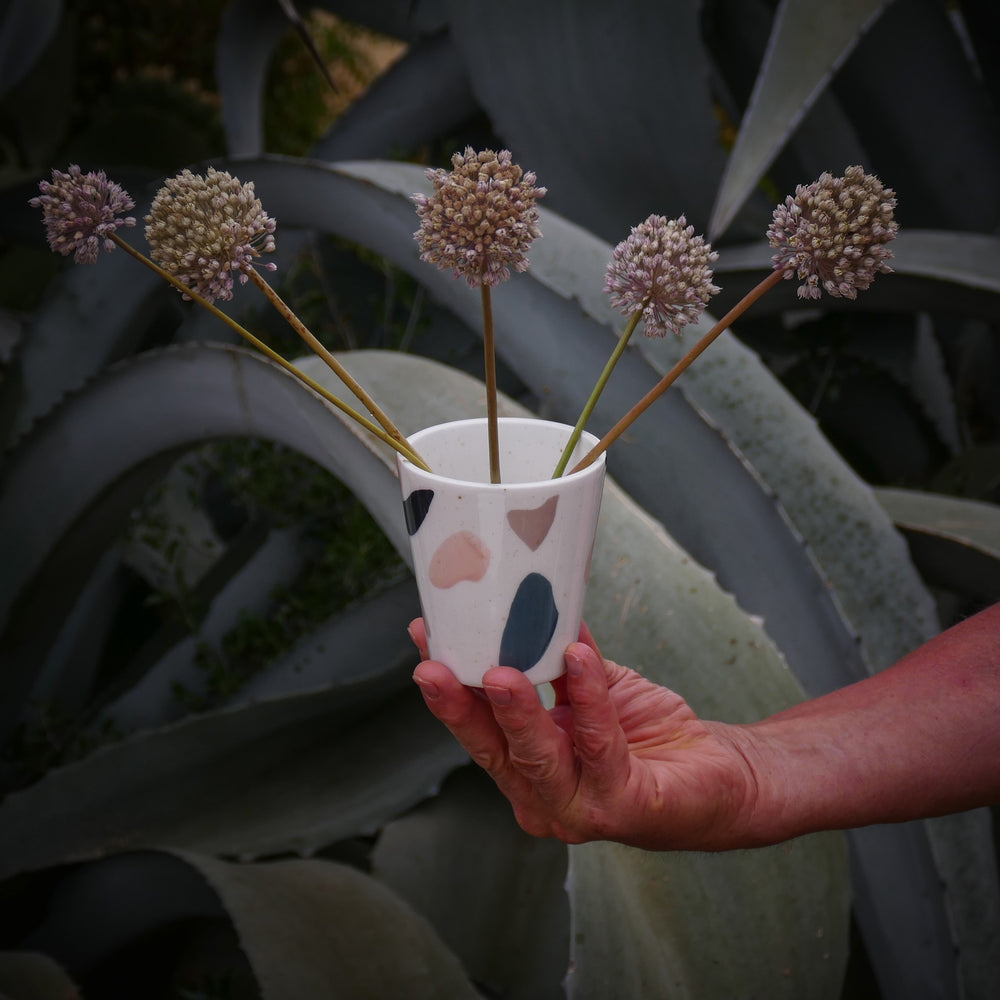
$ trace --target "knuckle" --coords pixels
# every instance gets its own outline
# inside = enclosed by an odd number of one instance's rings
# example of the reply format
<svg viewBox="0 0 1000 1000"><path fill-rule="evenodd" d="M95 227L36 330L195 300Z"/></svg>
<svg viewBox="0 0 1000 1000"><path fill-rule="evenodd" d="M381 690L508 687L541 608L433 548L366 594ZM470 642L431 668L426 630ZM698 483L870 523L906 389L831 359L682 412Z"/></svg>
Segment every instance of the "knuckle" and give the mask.
<svg viewBox="0 0 1000 1000"><path fill-rule="evenodd" d="M504 762L502 758L496 754L485 750L471 750L469 753L470 757L475 764L490 775L496 776L501 772Z"/></svg>
<svg viewBox="0 0 1000 1000"><path fill-rule="evenodd" d="M515 818L522 831L531 836L538 838L546 838L552 836L551 825L549 821L537 816L532 813L519 810L515 810Z"/></svg>
<svg viewBox="0 0 1000 1000"><path fill-rule="evenodd" d="M597 727L582 725L578 725L574 728L573 739L574 746L580 757L588 761L598 760L606 756L612 748L612 742L605 730Z"/></svg>
<svg viewBox="0 0 1000 1000"><path fill-rule="evenodd" d="M554 759L524 755L511 751L509 759L512 766L521 774L533 784L548 784L554 781L558 776L558 764Z"/></svg>

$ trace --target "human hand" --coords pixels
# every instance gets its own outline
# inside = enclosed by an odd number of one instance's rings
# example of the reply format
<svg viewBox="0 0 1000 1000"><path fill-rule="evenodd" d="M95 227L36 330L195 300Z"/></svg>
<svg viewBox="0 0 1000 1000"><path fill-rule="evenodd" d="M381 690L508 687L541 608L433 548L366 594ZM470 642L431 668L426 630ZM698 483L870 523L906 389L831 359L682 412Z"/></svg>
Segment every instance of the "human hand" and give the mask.
<svg viewBox="0 0 1000 1000"><path fill-rule="evenodd" d="M519 824L529 834L577 843L603 838L649 849L715 850L744 845L755 798L752 745L741 727L700 721L682 697L603 657L586 627L566 652L566 674L555 683L556 705L546 711L534 687L519 670L495 667L484 676L482 691L462 685L445 665L428 660L424 622L417 618L409 630L424 659L413 674L432 713L443 722L510 801Z"/></svg>

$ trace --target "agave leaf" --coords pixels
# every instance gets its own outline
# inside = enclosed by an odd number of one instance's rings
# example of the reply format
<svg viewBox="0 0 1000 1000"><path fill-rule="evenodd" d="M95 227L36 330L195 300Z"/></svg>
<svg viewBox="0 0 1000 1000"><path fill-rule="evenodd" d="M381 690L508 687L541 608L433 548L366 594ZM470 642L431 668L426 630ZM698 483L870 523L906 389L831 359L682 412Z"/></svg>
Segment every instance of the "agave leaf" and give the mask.
<svg viewBox="0 0 1000 1000"><path fill-rule="evenodd" d="M1000 279L997 268L1000 261L1000 238L986 234L907 229L901 231L892 244L895 255L892 264L895 274L890 280L880 278L865 295L865 305L904 311L943 309L988 318L1000 317ZM727 303L772 269L773 249L765 242L723 248L715 268L716 275L727 286L736 286L734 291L723 294ZM783 310L803 300L797 300L790 280L784 295L765 296L754 306L755 314ZM827 298L823 303L827 309L852 308L852 304L842 299Z"/></svg>
<svg viewBox="0 0 1000 1000"><path fill-rule="evenodd" d="M62 16L63 0L14 0L6 4L0 24L0 95L4 94L24 77L54 33Z"/></svg>
<svg viewBox="0 0 1000 1000"><path fill-rule="evenodd" d="M54 958L79 978L83 978L127 945L165 924L192 919L220 917L224 913L217 899L197 872L166 853L122 853L95 863L68 867L40 886L46 905L42 918L33 926L25 920L25 944ZM99 910L103 919L94 921L93 914Z"/></svg>
<svg viewBox="0 0 1000 1000"><path fill-rule="evenodd" d="M796 888L785 892L782 882L788 871L808 862L795 854L804 846L797 842L785 851L753 862L754 873L748 870L749 854L691 856L678 865L678 856L648 853L612 844L585 845L571 849L569 886L574 913L572 969L566 994L574 1000L615 995L675 998L699 996L839 997L842 977L843 930L817 902L827 893L834 897L843 890L821 865L814 868L812 892L804 893L797 877L791 876ZM759 885L772 887L765 901L757 896ZM703 885L718 887L705 895ZM706 947L706 941L716 941L718 948Z"/></svg>
<svg viewBox="0 0 1000 1000"><path fill-rule="evenodd" d="M843 972L844 926L840 912L847 905L838 838L821 836L764 851L721 855L649 853L605 843L571 848L568 886L573 911L572 956L567 995L576 998L612 995L699 996L837 996ZM728 595L658 528L624 499L602 509L602 534L593 559L588 622L608 652L623 662L637 665L651 679L680 691L702 716L737 721L763 717L799 696L760 622L741 616ZM707 940L724 941L724 957L704 945Z"/></svg>
<svg viewBox="0 0 1000 1000"><path fill-rule="evenodd" d="M1000 137L994 107L982 85L981 70L970 56L970 44L954 9L931 0L890 3L876 23L862 39L831 85L849 116L870 159L866 165L897 190L908 226L951 229L994 232L1000 219L1000 197L992 180L1000 170ZM906 79L907 101L902 101L879 81ZM837 170L849 164L843 163L827 168Z"/></svg>
<svg viewBox="0 0 1000 1000"><path fill-rule="evenodd" d="M231 863L193 852L160 850L119 854L63 873L50 893L45 918L28 938L32 945L58 958L73 970L84 974L154 931L201 918L227 918L233 925L262 997L277 1000L300 996L373 996L476 997L453 956L448 953L423 919L379 883L350 867L327 861L280 861L261 864ZM375 955L392 949L393 962L373 961Z"/></svg>
<svg viewBox="0 0 1000 1000"><path fill-rule="evenodd" d="M191 303L187 304L163 280L121 251L103 255L95 265L69 264L28 325L18 351L0 388L0 441L4 446L17 440L33 423L57 404L62 397L111 364L144 348L153 318L174 309L178 322L177 339L190 338L190 332L204 329L204 318L211 319L211 333L203 339L232 342L240 339L230 328ZM235 308L251 310L265 302L262 294L253 286L243 289L236 303L216 302L221 311L234 316ZM295 258L300 242L291 232L279 242L275 257L284 271ZM136 176L137 185L127 185L138 205L133 214L140 220L150 205L142 199L147 178ZM122 230L122 236L148 254L139 222L135 228ZM122 174L116 171L113 179L124 181ZM41 229L37 216L30 221Z"/></svg>
<svg viewBox="0 0 1000 1000"><path fill-rule="evenodd" d="M893 268L903 274L928 278L996 294L1000 289L1000 276L997 272L997 265L1000 260L1000 238L990 235L949 231L903 230L893 244L896 253Z"/></svg>
<svg viewBox="0 0 1000 1000"><path fill-rule="evenodd" d="M751 191L783 148L792 133L864 33L881 13L888 0L856 0L834 5L817 5L806 0L783 0L776 13L768 46L732 151L726 165L707 229L709 239L714 242L725 231Z"/></svg>
<svg viewBox="0 0 1000 1000"><path fill-rule="evenodd" d="M6 951L0 953L0 996L7 1000L78 1000L80 995L76 986L59 965L46 955L34 952L18 952Z"/></svg>
<svg viewBox="0 0 1000 1000"><path fill-rule="evenodd" d="M382 74L336 121L329 132L310 151L310 157L328 161L392 156L396 151L417 148L431 137L451 132L473 116L477 108L465 69L455 45L446 32L413 42L405 54Z"/></svg>
<svg viewBox="0 0 1000 1000"><path fill-rule="evenodd" d="M372 874L421 911L463 963L473 981L489 990L489 995L501 995L514 1000L524 997L563 997L561 986L569 961L569 905L565 890L566 846L557 841L536 839L522 832L514 821L509 805L479 768L463 768L448 778L437 797L384 827L372 856ZM465 906L455 907L455 899L465 899Z"/></svg>
<svg viewBox="0 0 1000 1000"><path fill-rule="evenodd" d="M180 855L202 874L217 893L234 924L261 989L262 1000L286 1000L290 997L365 996L477 1000L478 996L457 960L421 915L377 881L347 866L320 860L296 860L237 866L211 857Z"/></svg>
<svg viewBox="0 0 1000 1000"><path fill-rule="evenodd" d="M961 451L961 437L955 395L934 326L941 327L941 340L952 335L946 321L936 324L927 313L887 316L871 312L853 316L836 335L835 346L824 339L816 351L807 344L813 327L808 324L785 331L786 354L770 361L773 368L780 367L787 385L794 365L815 366L820 353L829 351L828 364L809 407L825 429L831 426L822 413L827 407L841 407L851 423L867 406L859 400L852 420L842 397L853 398L853 393L844 380L859 380L862 393L881 383L888 391L890 404L895 398L904 423L913 423L921 447L934 454L938 466L945 457ZM867 449L877 451L889 441L899 442L896 425L870 419L856 439ZM890 481L903 478L893 474L892 463L869 466L855 462L863 477L872 480ZM885 441L872 442L871 425L881 426ZM815 328L823 328L829 321L821 318Z"/></svg>
<svg viewBox="0 0 1000 1000"><path fill-rule="evenodd" d="M10 794L0 805L0 874L8 875L65 861L97 857L122 848L167 845L247 857L293 852L308 853L337 840L369 832L432 792L446 773L466 760L464 753L428 713L408 682L412 665L389 678L381 676L209 712L108 745L80 761L55 770L25 790Z"/></svg>
<svg viewBox="0 0 1000 1000"><path fill-rule="evenodd" d="M992 602L1000 599L1000 507L994 504L913 490L881 488L875 490L877 498L907 538L917 566L931 584L983 601Z"/></svg>
<svg viewBox="0 0 1000 1000"><path fill-rule="evenodd" d="M53 406L69 388L80 384L115 357L134 350L142 340L142 327L137 324L149 296L160 290L163 281L135 266L135 262L118 253L100 261L100 277L96 281L94 267L81 265L68 271L62 279L57 293L47 298L25 337L13 371L23 399L10 427L3 427L4 441L9 442L22 435L34 420ZM98 317L103 317L110 336L93 339L87 334L100 323ZM52 364L53 355L58 356L59 364ZM12 392L10 386L5 386L5 394Z"/></svg>
<svg viewBox="0 0 1000 1000"><path fill-rule="evenodd" d="M216 71L222 103L222 116L228 152L233 156L259 154L263 149L263 126L262 101L268 66L273 49L289 24L280 5L270 0L237 0L227 5L223 12L216 52Z"/></svg>
<svg viewBox="0 0 1000 1000"><path fill-rule="evenodd" d="M910 373L914 393L923 410L931 421L940 439L953 455L961 450L961 435L954 391L948 377L947 367L930 317L921 313L917 318Z"/></svg>
<svg viewBox="0 0 1000 1000"><path fill-rule="evenodd" d="M331 407L266 360L237 349L199 346L167 351L138 359L106 374L41 425L6 467L0 505L22 529L16 538L5 539L5 599L16 601L16 627L6 630L5 682L11 719L16 718L18 701L34 685L37 668L29 642L73 595L73 586L117 527L116 512L128 510L157 460L206 437L234 434L280 440L340 473L401 544L405 541L397 489L386 457L375 459L359 431L330 418ZM257 703L198 718L112 746L5 800L4 836L11 838L6 856L15 865L106 850L116 835L135 843L163 842L200 845L219 837L235 851L270 850L277 841L312 849L332 838L331 831L374 825L423 794L463 756L413 700L388 711L391 731L429 740L422 751L408 744L404 760L388 764L387 799L374 791L379 781L368 771L357 814L344 807L324 813L317 796L294 790L311 773L327 773L323 787L332 792L335 760L360 754L349 743L364 738L354 729L330 733L337 705L368 705L390 695L407 674L370 672L368 687L346 684L323 685L316 694ZM63 594L30 594L47 561L58 563L67 548L77 554ZM164 809L163 791L175 780L185 790L196 775L205 802L191 814ZM247 788L271 770L274 795L291 797L287 809L275 809ZM75 821L45 823L53 838L32 839L26 830L43 814L73 816ZM48 502L41 502L36 478L54 476L65 476L72 489L47 488ZM316 771L291 761L316 739ZM296 779L290 782L277 763L284 737ZM399 620L396 647L411 648ZM392 755L392 739L377 742L381 753ZM101 439L100 461L87 443ZM120 788L134 781L135 793L123 796ZM243 808L251 809L235 825L228 824ZM149 768L160 771L160 782L151 781ZM414 726L402 721L416 710ZM270 729L271 742L260 742Z"/></svg>
<svg viewBox="0 0 1000 1000"><path fill-rule="evenodd" d="M604 237L618 239L652 211L664 211L664 196L682 197L687 218L701 230L708 216L724 160L714 119L711 73L699 30L700 3L689 1L655 4L632 0L611 5L580 5L565 0L538 5L527 0L510 0L502 4L480 5L450 2L450 30L465 62L474 91L494 127L525 168L536 172L540 183L548 187L550 206Z"/></svg>
<svg viewBox="0 0 1000 1000"><path fill-rule="evenodd" d="M959 14L967 30L968 43L974 50L986 90L992 98L995 105L1000 98L1000 80L997 71L1000 35L997 7L989 0L962 0L959 9Z"/></svg>
<svg viewBox="0 0 1000 1000"><path fill-rule="evenodd" d="M216 71L223 109L223 122L229 156L259 155L264 149L262 103L268 68L274 48L291 23L281 4L268 0L233 0L224 10L216 53ZM442 17L437 4L423 0L417 3L401 0L375 4L345 0L323 0L309 6L329 10L344 19L392 36L414 41L424 34L438 30L442 25Z"/></svg>
<svg viewBox="0 0 1000 1000"><path fill-rule="evenodd" d="M129 670L131 684L126 692L103 707L97 722L112 721L119 732L127 732L159 726L176 719L186 712L185 704L175 693L179 686L195 696L205 695L207 679L204 670L199 668L196 657L199 642L219 644L244 614L263 614L269 609L274 588L282 583L291 584L300 572L304 559L301 543L302 530L291 528L271 532L251 558L216 594L196 634L185 634L136 679ZM139 667L147 667L144 658L140 657Z"/></svg>
<svg viewBox="0 0 1000 1000"><path fill-rule="evenodd" d="M100 380L100 389L80 393L39 427L6 464L0 484L0 513L20 529L3 537L4 575L0 584L0 646L5 664L0 732L16 722L54 635L42 622L58 621L71 608L97 557L121 529L123 519L153 481L192 445L220 436L264 437L296 449L343 478L387 529L400 551L406 549L392 474L383 464L359 465L362 478L355 478L351 463L371 446L354 429L329 419L330 406L260 356L234 348L208 348L199 345L152 355L110 371ZM95 440L103 443L97 453L91 445Z"/></svg>
<svg viewBox="0 0 1000 1000"><path fill-rule="evenodd" d="M56 704L70 716L83 711L92 696L102 661L102 652L113 631L126 590L121 571L121 547L113 544L98 560L72 608L58 626L50 624L50 629L57 634L45 659L37 671L31 697L35 702Z"/></svg>

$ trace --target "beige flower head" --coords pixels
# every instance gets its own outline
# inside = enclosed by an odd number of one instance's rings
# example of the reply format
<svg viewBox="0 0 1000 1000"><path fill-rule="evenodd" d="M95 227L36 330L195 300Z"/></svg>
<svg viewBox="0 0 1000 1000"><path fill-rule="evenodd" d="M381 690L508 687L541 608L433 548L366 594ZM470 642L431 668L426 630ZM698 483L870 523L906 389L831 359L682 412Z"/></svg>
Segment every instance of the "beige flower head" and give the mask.
<svg viewBox="0 0 1000 1000"><path fill-rule="evenodd" d="M229 300L233 295L233 273L238 272L240 283L246 283L250 269L261 254L274 251L275 221L264 212L260 200L255 196L253 182L243 183L226 172L209 167L206 176L195 175L187 169L165 182L153 201L145 232L153 260L171 274L210 302L216 299ZM266 263L265 270L276 270L276 264Z"/></svg>
<svg viewBox="0 0 1000 1000"><path fill-rule="evenodd" d="M421 249L421 259L466 280L470 286L494 286L509 278L511 270L522 272L528 268L527 251L533 241L540 236L536 200L544 196L547 189L536 186L536 176L513 163L510 152L476 151L468 146L463 153L452 156L453 170L433 169L426 174L435 187L432 195L415 194L413 198L421 224L414 236Z"/></svg>
<svg viewBox="0 0 1000 1000"><path fill-rule="evenodd" d="M867 289L878 273L892 273L887 261L894 255L887 245L898 233L898 224L892 219L896 201L894 190L883 186L878 178L865 172L861 166L851 166L841 178L824 173L812 184L798 186L794 197L790 196L776 208L767 234L771 245L779 251L773 258L775 269L784 270L789 278L794 275L803 282L798 289L798 297L818 299L823 289L834 297L856 299L857 291Z"/></svg>
<svg viewBox="0 0 1000 1000"><path fill-rule="evenodd" d="M712 281L713 271L711 267L718 255L701 235L697 237L683 215L675 220L651 214L643 223L632 228L630 236L616 246L607 269L604 290L610 294L613 306L628 315L641 310L645 333L649 336L664 337L669 330L679 336L684 325L697 321L711 297L720 290Z"/></svg>
<svg viewBox="0 0 1000 1000"><path fill-rule="evenodd" d="M71 165L67 174L53 168L51 182L41 181L39 185L41 195L28 200L31 207L42 208L48 243L52 250L65 256L73 253L77 263L95 263L102 247L109 252L116 246L110 236L121 226L132 227L136 221L134 217L119 217L134 207L134 202L125 190L107 178L103 171L84 174L78 165Z"/></svg>

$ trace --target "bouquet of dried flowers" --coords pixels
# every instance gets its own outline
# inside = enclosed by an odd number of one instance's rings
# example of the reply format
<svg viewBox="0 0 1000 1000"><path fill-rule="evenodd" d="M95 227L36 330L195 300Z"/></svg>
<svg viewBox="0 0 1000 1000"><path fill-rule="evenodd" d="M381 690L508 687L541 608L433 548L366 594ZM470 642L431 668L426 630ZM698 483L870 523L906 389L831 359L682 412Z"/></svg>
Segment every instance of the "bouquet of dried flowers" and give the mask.
<svg viewBox="0 0 1000 1000"><path fill-rule="evenodd" d="M260 272L276 269L261 256L275 249L275 221L266 214L252 186L210 166L203 177L186 170L165 182L152 203L145 231L150 257L136 250L119 235L118 229L135 225L133 199L102 172L83 173L75 164L65 173L55 169L30 204L42 209L50 248L81 263L95 263L102 247L109 251L118 246L163 277L185 297L216 315L239 335L415 464L428 467L380 407L295 315ZM708 331L571 471L588 466L618 438L725 329L780 280L798 278L800 298L819 298L822 292L852 300L881 273L891 273L889 243L897 233L894 192L858 165L838 177L825 173L777 206L766 235L775 251L772 271ZM509 151L476 151L470 147L452 157L452 170L428 170L434 192L412 196L421 225L415 234L423 259L481 289L491 482L500 482L497 436L497 395L491 290L528 266L527 249L540 234L536 201L547 193L534 174L515 165ZM647 336L681 335L684 325L697 321L718 288L712 281L716 252L684 219L651 215L615 247L607 269L605 290L628 321L584 408L552 477L560 477L602 390L640 321ZM315 382L213 304L233 297L235 282L253 281L296 332L353 393L363 409L349 405Z"/></svg>

